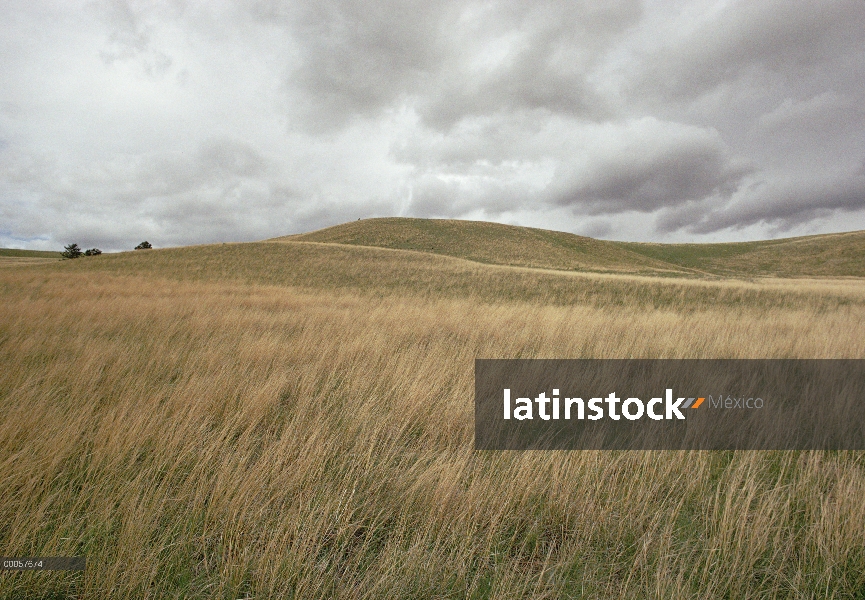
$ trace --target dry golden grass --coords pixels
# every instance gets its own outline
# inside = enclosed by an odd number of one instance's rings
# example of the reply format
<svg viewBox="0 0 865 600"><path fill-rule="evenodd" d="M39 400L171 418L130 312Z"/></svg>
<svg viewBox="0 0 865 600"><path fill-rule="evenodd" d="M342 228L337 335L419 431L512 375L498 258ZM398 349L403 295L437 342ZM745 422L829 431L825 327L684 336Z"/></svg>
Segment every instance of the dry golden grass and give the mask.
<svg viewBox="0 0 865 600"><path fill-rule="evenodd" d="M135 274L186 281L240 281L246 283L297 287L310 290L349 291L375 297L399 294L435 300L445 298L470 298L480 302L497 303L516 301L569 306L580 304L601 307L675 308L680 311L708 309L713 307L740 308L832 310L849 305L865 305L865 292L860 279L815 280L811 279L696 279L562 271L483 264L469 260L414 251L306 242L225 244L122 253L61 262L45 267L46 271L91 273L95 271L123 275Z"/></svg>
<svg viewBox="0 0 865 600"><path fill-rule="evenodd" d="M476 357L864 358L865 288L862 281L707 281L568 274L491 266L403 251L271 243L132 253L0 271L3 312L0 328L0 546L6 556L87 555L86 573L0 573L0 597L183 598L555 598L862 597L865 593L865 461L859 452L473 452L473 362Z"/></svg>
<svg viewBox="0 0 865 600"><path fill-rule="evenodd" d="M5 267L23 266L48 263L57 262L61 259L52 258L30 257L0 256L0 268Z"/></svg>

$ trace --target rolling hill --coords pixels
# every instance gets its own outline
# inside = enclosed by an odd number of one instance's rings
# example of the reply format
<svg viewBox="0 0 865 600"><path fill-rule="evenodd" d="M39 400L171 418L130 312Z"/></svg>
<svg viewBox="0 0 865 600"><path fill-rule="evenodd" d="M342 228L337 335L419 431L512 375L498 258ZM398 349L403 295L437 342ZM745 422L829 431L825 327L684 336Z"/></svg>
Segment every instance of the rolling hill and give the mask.
<svg viewBox="0 0 865 600"><path fill-rule="evenodd" d="M445 255L484 263L563 270L678 275L814 277L865 276L865 235L863 231L741 243L687 244L632 243L599 240L568 233L484 222L403 218L379 218L356 221L307 233L275 238L270 242L313 242L398 249Z"/></svg>
<svg viewBox="0 0 865 600"><path fill-rule="evenodd" d="M683 274L694 271L604 241L562 232L476 221L400 218L379 218L356 221L308 233L277 238L269 241L282 242L313 242L376 247L424 252L462 258L482 263L566 270L651 273L668 272Z"/></svg>
<svg viewBox="0 0 865 600"><path fill-rule="evenodd" d="M670 263L682 268L699 269L713 274L738 276L745 275L793 277L848 276L860 277L865 276L865 231L849 232L750 242L709 244L663 244L611 242L641 255Z"/></svg>

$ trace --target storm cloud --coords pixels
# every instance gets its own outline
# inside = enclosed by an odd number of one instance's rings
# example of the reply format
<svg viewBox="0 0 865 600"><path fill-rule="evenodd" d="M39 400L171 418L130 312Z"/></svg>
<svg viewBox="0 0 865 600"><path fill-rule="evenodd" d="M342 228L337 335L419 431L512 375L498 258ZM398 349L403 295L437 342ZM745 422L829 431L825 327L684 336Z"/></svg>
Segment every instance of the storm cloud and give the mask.
<svg viewBox="0 0 865 600"><path fill-rule="evenodd" d="M865 228L865 4L861 0L649 1L578 2L355 0L209 2L100 0L75 3L35 1L0 5L0 246L56 249L67 243L126 250L146 238L157 246L261 239L368 217L393 215L485 219L622 239L677 241L734 240Z"/></svg>

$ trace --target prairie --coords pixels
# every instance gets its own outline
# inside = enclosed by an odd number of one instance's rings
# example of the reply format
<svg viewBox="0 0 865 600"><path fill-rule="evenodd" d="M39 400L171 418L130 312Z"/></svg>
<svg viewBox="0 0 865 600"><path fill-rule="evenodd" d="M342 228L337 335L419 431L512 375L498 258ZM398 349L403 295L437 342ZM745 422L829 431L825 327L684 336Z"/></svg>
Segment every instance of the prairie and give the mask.
<svg viewBox="0 0 865 600"><path fill-rule="evenodd" d="M56 261L61 259L61 252L40 251L36 251L0 248L0 267L13 266L24 264L36 264Z"/></svg>
<svg viewBox="0 0 865 600"><path fill-rule="evenodd" d="M688 251L658 248L650 263L621 252L593 271L526 256L480 261L464 248L433 241L448 252L285 238L276 241L140 251L41 264L24 264L0 270L3 316L0 322L0 545L4 556L85 555L85 572L1 572L0 597L9 598L376 598L865 597L865 454L858 452L480 452L473 451L473 362L477 357L865 358L865 280L833 267L792 279L780 258L764 278L737 266L741 252L690 249L690 264L675 266ZM374 220L366 223L365 241L387 239ZM847 253L845 239L827 245L828 253ZM800 263L813 262L805 248Z"/></svg>

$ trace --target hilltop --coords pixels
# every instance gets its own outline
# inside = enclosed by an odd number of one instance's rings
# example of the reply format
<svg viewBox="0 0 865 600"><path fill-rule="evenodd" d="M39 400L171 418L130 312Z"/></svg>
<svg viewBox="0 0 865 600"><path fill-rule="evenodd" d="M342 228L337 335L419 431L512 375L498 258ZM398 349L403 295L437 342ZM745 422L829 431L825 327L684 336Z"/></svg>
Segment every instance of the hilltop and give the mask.
<svg viewBox="0 0 865 600"><path fill-rule="evenodd" d="M483 263L563 270L679 275L813 277L865 276L865 231L807 236L794 238L735 243L693 244L666 244L605 241L563 232L485 222L404 218L377 218L351 222L307 233L275 238L270 242L313 242L417 251L466 259Z"/></svg>
<svg viewBox="0 0 865 600"><path fill-rule="evenodd" d="M364 246L417 251L461 258L483 263L564 270L657 273L658 272L689 273L694 269L680 267L608 242L569 233L488 222L408 218L377 218L351 222L308 233L277 238L269 241L294 242L301 241Z"/></svg>

